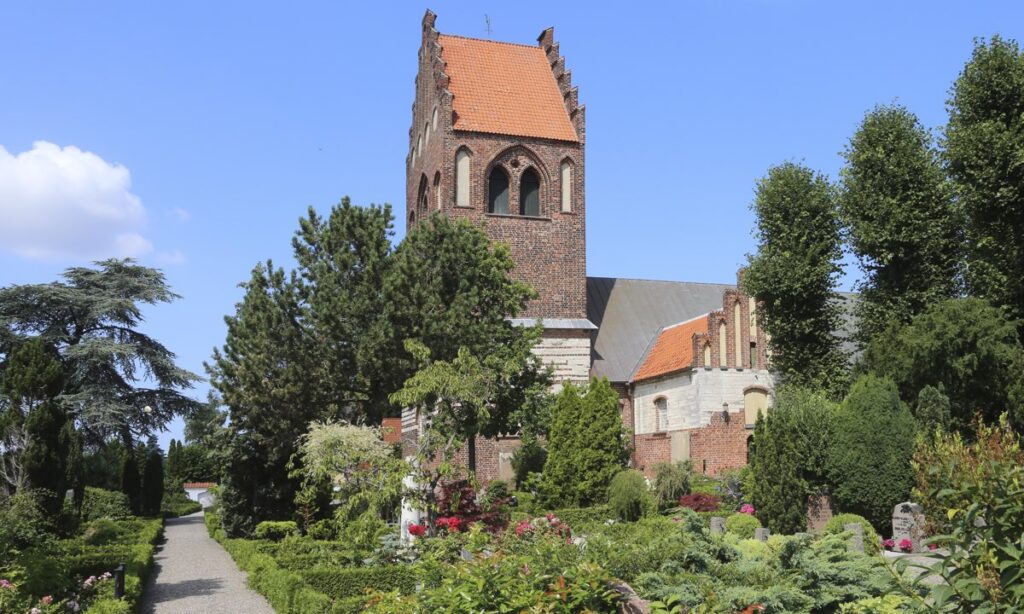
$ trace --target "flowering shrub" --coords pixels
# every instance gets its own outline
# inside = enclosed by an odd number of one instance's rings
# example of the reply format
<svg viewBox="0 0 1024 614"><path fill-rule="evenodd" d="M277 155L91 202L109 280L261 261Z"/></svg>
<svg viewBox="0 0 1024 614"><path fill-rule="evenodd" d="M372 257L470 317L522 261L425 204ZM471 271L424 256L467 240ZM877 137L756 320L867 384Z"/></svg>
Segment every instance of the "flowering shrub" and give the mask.
<svg viewBox="0 0 1024 614"><path fill-rule="evenodd" d="M679 507L683 507L691 509L698 512L709 512L718 511L720 504L719 498L713 495L702 493L692 493L679 498L678 503Z"/></svg>
<svg viewBox="0 0 1024 614"><path fill-rule="evenodd" d="M457 480L442 484L440 496L438 498L438 507L440 516L437 521L437 526L445 529L449 532L455 532L474 523L480 523L493 533L497 533L503 530L507 525L507 517L502 508L507 503L507 499L490 499L485 507L480 506L476 492L469 480Z"/></svg>
<svg viewBox="0 0 1024 614"><path fill-rule="evenodd" d="M909 553L913 551L913 545L910 539L904 538L899 543L899 549L905 553Z"/></svg>
<svg viewBox="0 0 1024 614"><path fill-rule="evenodd" d="M407 528L410 535L417 537L422 537L426 532L426 525L423 525L414 523L410 523Z"/></svg>
<svg viewBox="0 0 1024 614"><path fill-rule="evenodd" d="M441 517L436 520L436 526L452 533L457 532L460 530L461 521L459 517L455 516L448 517Z"/></svg>
<svg viewBox="0 0 1024 614"><path fill-rule="evenodd" d="M740 507L739 512L745 514L754 515L756 511L753 505L745 503Z"/></svg>
<svg viewBox="0 0 1024 614"><path fill-rule="evenodd" d="M553 536L565 539L571 539L571 527L549 512L545 517L522 520L514 527L514 532L517 537Z"/></svg>

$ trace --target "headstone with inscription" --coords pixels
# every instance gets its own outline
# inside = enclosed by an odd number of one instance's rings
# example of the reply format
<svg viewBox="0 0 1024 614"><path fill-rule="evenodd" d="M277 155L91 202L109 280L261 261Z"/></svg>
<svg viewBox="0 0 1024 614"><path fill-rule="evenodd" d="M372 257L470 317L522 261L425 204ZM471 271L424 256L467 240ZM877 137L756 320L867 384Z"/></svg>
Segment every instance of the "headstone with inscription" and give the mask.
<svg viewBox="0 0 1024 614"><path fill-rule="evenodd" d="M922 543L925 538L924 530L925 522L923 507L918 504L910 502L901 502L894 507L892 519L893 539L897 549L904 550L904 540L910 540L910 552L920 552L924 548Z"/></svg>
<svg viewBox="0 0 1024 614"><path fill-rule="evenodd" d="M710 522L710 532L713 534L720 534L724 533L725 529L725 517L711 517Z"/></svg>
<svg viewBox="0 0 1024 614"><path fill-rule="evenodd" d="M849 551L864 553L865 549L864 544L864 530L861 523L852 523L844 524L844 530L852 534L851 535L848 545Z"/></svg>
<svg viewBox="0 0 1024 614"><path fill-rule="evenodd" d="M770 535L770 531L768 528L760 527L755 529L755 539L759 541L766 542Z"/></svg>

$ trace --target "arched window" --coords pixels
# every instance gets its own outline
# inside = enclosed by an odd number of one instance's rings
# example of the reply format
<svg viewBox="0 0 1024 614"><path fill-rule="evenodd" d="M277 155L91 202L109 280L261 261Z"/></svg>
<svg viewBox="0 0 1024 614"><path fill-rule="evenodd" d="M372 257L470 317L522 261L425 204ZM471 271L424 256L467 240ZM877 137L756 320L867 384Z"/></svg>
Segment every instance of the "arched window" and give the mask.
<svg viewBox="0 0 1024 614"><path fill-rule="evenodd" d="M710 343L705 343L703 350L703 366L707 368L713 367L712 366L711 347Z"/></svg>
<svg viewBox="0 0 1024 614"><path fill-rule="evenodd" d="M519 196L520 204L520 215L536 217L540 215L540 198L539 200L540 182L539 177L534 169L530 168L523 173L520 184L520 192Z"/></svg>
<svg viewBox="0 0 1024 614"><path fill-rule="evenodd" d="M655 411L655 432L662 432L668 430L668 410L667 399L664 397L659 397L654 401Z"/></svg>
<svg viewBox="0 0 1024 614"><path fill-rule="evenodd" d="M567 213L572 211L572 164L567 160L562 162L560 170L561 174L561 211Z"/></svg>
<svg viewBox="0 0 1024 614"><path fill-rule="evenodd" d="M488 182L488 212L496 214L509 214L509 177L501 167L495 167L490 174Z"/></svg>
<svg viewBox="0 0 1024 614"><path fill-rule="evenodd" d="M734 329L734 359L736 368L743 368L742 357L743 359L741 325L742 312L741 303L737 300L734 305L734 315L733 319Z"/></svg>
<svg viewBox="0 0 1024 614"><path fill-rule="evenodd" d="M470 153L465 149L461 149L457 152L456 159L456 206L463 207L470 207Z"/></svg>
<svg viewBox="0 0 1024 614"><path fill-rule="evenodd" d="M441 177L439 171L435 173L433 182L433 186L435 197L437 210L442 210L441 181Z"/></svg>
<svg viewBox="0 0 1024 614"><path fill-rule="evenodd" d="M421 134L418 138L417 143L416 155L418 158L421 154L422 156L423 140L423 135Z"/></svg>
<svg viewBox="0 0 1024 614"><path fill-rule="evenodd" d="M727 366L727 327L724 320L720 322L718 331L719 361L719 367L726 368Z"/></svg>
<svg viewBox="0 0 1024 614"><path fill-rule="evenodd" d="M438 109L439 108L435 107L432 114L431 129L435 131L437 130L438 120Z"/></svg>
<svg viewBox="0 0 1024 614"><path fill-rule="evenodd" d="M750 368L754 369L758 369L758 355L757 346L756 342L751 342L749 356L750 354Z"/></svg>
<svg viewBox="0 0 1024 614"><path fill-rule="evenodd" d="M418 190L417 203L417 208L421 213L426 211L428 204L428 183L426 175L422 175Z"/></svg>
<svg viewBox="0 0 1024 614"><path fill-rule="evenodd" d="M415 213L416 212L412 211L409 214L408 223L408 227L411 228L415 223Z"/></svg>
<svg viewBox="0 0 1024 614"><path fill-rule="evenodd" d="M756 302L754 298L750 297L748 300L748 305L750 325L750 337L753 342L757 337L757 321Z"/></svg>

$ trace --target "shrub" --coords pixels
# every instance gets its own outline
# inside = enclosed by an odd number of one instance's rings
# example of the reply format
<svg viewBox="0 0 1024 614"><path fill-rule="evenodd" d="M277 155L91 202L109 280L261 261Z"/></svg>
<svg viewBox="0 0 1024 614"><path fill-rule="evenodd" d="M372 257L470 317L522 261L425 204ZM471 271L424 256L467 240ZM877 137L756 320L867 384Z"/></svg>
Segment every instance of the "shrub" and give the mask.
<svg viewBox="0 0 1024 614"><path fill-rule="evenodd" d="M510 493L508 483L503 480L497 479L490 482L487 486L481 501L482 507L491 508L504 505L510 497Z"/></svg>
<svg viewBox="0 0 1024 614"><path fill-rule="evenodd" d="M702 493L692 493L679 498L678 503L679 507L687 508L699 512L714 512L718 510L720 506L720 501L718 497L714 495Z"/></svg>
<svg viewBox="0 0 1024 614"><path fill-rule="evenodd" d="M878 552L880 548L880 537L868 520L859 515L848 513L844 513L832 517L825 526L824 532L827 534L835 534L843 532L846 524L859 523L863 529L863 536L865 548L865 552L874 554Z"/></svg>
<svg viewBox="0 0 1024 614"><path fill-rule="evenodd" d="M832 499L838 510L859 514L884 531L889 531L893 506L909 497L913 482L911 462L915 440L915 420L900 400L895 384L890 380L867 374L856 381L833 419L833 434L827 461L829 478L832 483Z"/></svg>
<svg viewBox="0 0 1024 614"><path fill-rule="evenodd" d="M32 546L51 537L54 530L53 519L47 516L41 504L41 499L34 490L22 489L12 496L0 498L0 558L5 558L6 551L10 549L21 550Z"/></svg>
<svg viewBox="0 0 1024 614"><path fill-rule="evenodd" d="M511 461L514 473L514 478L517 488L522 491L530 473L541 474L547 459L548 453L533 436L524 439L522 445L514 451Z"/></svg>
<svg viewBox="0 0 1024 614"><path fill-rule="evenodd" d="M618 473L611 482L608 492L609 506L614 514L620 519L628 521L634 521L653 512L656 507L656 503L645 478L640 472L633 469L626 469Z"/></svg>
<svg viewBox="0 0 1024 614"><path fill-rule="evenodd" d="M830 437L830 423L834 405L820 393L784 386L779 392L775 404L767 416L760 416L755 424L750 459L750 482L749 501L756 507L758 516L773 533L791 534L806 529L806 508L809 495L816 493L827 482L825 468ZM879 473L871 476L878 481Z"/></svg>
<svg viewBox="0 0 1024 614"><path fill-rule="evenodd" d="M108 518L101 518L91 522L84 532L83 539L86 544L93 546L103 545L117 540L122 534L122 529L117 522Z"/></svg>
<svg viewBox="0 0 1024 614"><path fill-rule="evenodd" d="M164 518L171 518L183 516L202 511L202 505L198 502L190 499L184 491L180 491L172 493L165 494L161 506L161 511Z"/></svg>
<svg viewBox="0 0 1024 614"><path fill-rule="evenodd" d="M81 512L84 521L89 521L101 518L122 519L131 515L130 505L127 497L123 492L107 490L93 487L86 487Z"/></svg>
<svg viewBox="0 0 1024 614"><path fill-rule="evenodd" d="M603 523L608 520L613 518L614 514L609 505L598 505L584 508L564 508L549 511L551 514L572 526L577 526L589 523Z"/></svg>
<svg viewBox="0 0 1024 614"><path fill-rule="evenodd" d="M316 540L332 540L337 538L338 534L338 524L332 519L325 519L314 522L310 526L308 532L308 536Z"/></svg>
<svg viewBox="0 0 1024 614"><path fill-rule="evenodd" d="M548 507L565 506L586 506L604 501L611 481L629 458L619 408L619 398L606 379L593 379L585 390L568 383L556 397L552 410L552 420L548 435L548 457L544 467L540 494L543 505Z"/></svg>
<svg viewBox="0 0 1024 614"><path fill-rule="evenodd" d="M674 463L658 463L653 466L654 476L653 486L659 507L664 508L672 506L682 497L690 493L692 464L690 461L681 461Z"/></svg>
<svg viewBox="0 0 1024 614"><path fill-rule="evenodd" d="M255 530L255 538L277 541L290 536L297 536L299 532L296 522L292 521L262 521L257 526Z"/></svg>
<svg viewBox="0 0 1024 614"><path fill-rule="evenodd" d="M403 594L410 594L415 590L418 579L416 567L411 565L389 565L376 567L340 568L319 567L300 572L303 578L313 589L336 599L344 599L364 595L367 589L386 591L396 590Z"/></svg>
<svg viewBox="0 0 1024 614"><path fill-rule="evenodd" d="M725 521L725 528L727 532L734 534L744 539L753 539L756 529L762 526L760 522L756 517L749 514L739 513L735 513L727 517Z"/></svg>

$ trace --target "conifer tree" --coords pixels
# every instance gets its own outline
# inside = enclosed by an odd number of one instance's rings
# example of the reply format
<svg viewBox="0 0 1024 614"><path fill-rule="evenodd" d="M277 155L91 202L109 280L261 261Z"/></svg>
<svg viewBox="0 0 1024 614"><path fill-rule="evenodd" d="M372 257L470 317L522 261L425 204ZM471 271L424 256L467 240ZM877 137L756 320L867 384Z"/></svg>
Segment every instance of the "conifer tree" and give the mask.
<svg viewBox="0 0 1024 614"><path fill-rule="evenodd" d="M840 319L839 298L835 290L841 268L838 261L841 254L840 227L835 205L834 190L825 177L805 167L792 163L786 163L772 168L758 183L753 207L757 216L758 253L749 257L749 265L740 279L744 292L758 299L764 329L770 336L772 367L790 385L829 389L836 395L842 391L845 378L845 363L835 335Z"/></svg>
<svg viewBox="0 0 1024 614"><path fill-rule="evenodd" d="M976 39L972 56L955 82L948 102L949 120L945 135L945 161L966 220L967 272L966 277L969 295L986 298L993 303L1007 308L1019 322L1024 316L1024 166L1021 162L1024 158L1024 55L1015 41L996 36L988 40Z"/></svg>
<svg viewBox="0 0 1024 614"><path fill-rule="evenodd" d="M137 515L142 513L141 504L141 476L140 476L138 459L134 447L125 449L121 474L121 490L128 499L133 514Z"/></svg>
<svg viewBox="0 0 1024 614"><path fill-rule="evenodd" d="M850 244L864 274L856 304L858 338L864 345L892 324L905 323L932 304L957 296L959 287L959 266L962 248L961 223L955 210L950 187L946 179L930 134L910 111L901 106L878 106L867 114L843 152L847 164L842 170L842 188L839 201L843 221L849 230Z"/></svg>
<svg viewBox="0 0 1024 614"><path fill-rule="evenodd" d="M155 437L151 437L145 449L145 459L141 487L141 508L144 515L151 516L156 516L160 514L163 494L165 489L164 480L163 455L157 444Z"/></svg>
<svg viewBox="0 0 1024 614"><path fill-rule="evenodd" d="M606 502L609 485L616 474L624 467L629 455L619 409L619 397L605 377L593 380L583 389L567 382L555 399L552 409L552 420L548 436L548 455L544 468L540 497L547 507L581 507Z"/></svg>

